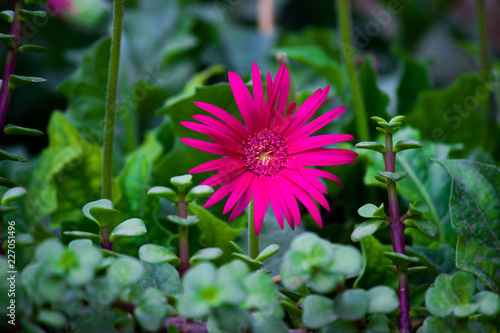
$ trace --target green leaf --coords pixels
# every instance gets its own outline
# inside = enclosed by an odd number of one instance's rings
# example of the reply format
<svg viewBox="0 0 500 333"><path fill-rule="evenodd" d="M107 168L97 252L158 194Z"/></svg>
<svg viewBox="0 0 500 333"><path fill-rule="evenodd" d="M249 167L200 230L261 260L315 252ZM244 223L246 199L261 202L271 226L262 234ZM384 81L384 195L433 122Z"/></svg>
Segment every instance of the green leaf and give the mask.
<svg viewBox="0 0 500 333"><path fill-rule="evenodd" d="M421 143L415 140L411 139L402 139L404 140L400 140L394 147L392 152L397 153L404 150L411 149L421 148L423 147Z"/></svg>
<svg viewBox="0 0 500 333"><path fill-rule="evenodd" d="M3 196L1 202L2 205L4 205L8 206L10 203L18 200L25 197L27 193L26 189L23 187L15 187L6 191Z"/></svg>
<svg viewBox="0 0 500 333"><path fill-rule="evenodd" d="M147 331L155 332L159 330L163 323L164 318L169 314L173 314L174 309L165 302L167 302L162 292L154 288L147 288L144 292L138 305L134 310L134 315L141 327Z"/></svg>
<svg viewBox="0 0 500 333"><path fill-rule="evenodd" d="M35 136L39 136L43 135L43 132L35 129L20 127L15 125L9 124L7 124L4 129L4 135L18 135Z"/></svg>
<svg viewBox="0 0 500 333"><path fill-rule="evenodd" d="M161 290L164 294L169 295L177 295L181 293L181 283L178 271L171 264L167 263L161 264L143 264L145 272L143 276L139 283L142 289L145 289L149 287L153 287Z"/></svg>
<svg viewBox="0 0 500 333"><path fill-rule="evenodd" d="M263 265L263 263L254 259L247 255L238 253L232 253L232 256L236 258L240 259L247 263L252 269L258 269L262 267Z"/></svg>
<svg viewBox="0 0 500 333"><path fill-rule="evenodd" d="M103 242L103 238L99 235L94 233L83 231L64 231L63 233L64 235L79 239L89 239L96 242L100 244Z"/></svg>
<svg viewBox="0 0 500 333"><path fill-rule="evenodd" d="M55 328L60 328L64 327L66 323L66 319L63 314L57 311L47 310L42 310L38 313L37 317L37 321L42 324Z"/></svg>
<svg viewBox="0 0 500 333"><path fill-rule="evenodd" d="M11 188L19 186L21 186L20 184L14 181L1 177L0 178L0 186L7 187L7 188Z"/></svg>
<svg viewBox="0 0 500 333"><path fill-rule="evenodd" d="M302 320L305 326L315 329L316 328L320 328L329 324L336 320L338 316L334 311L334 302L328 298L323 296L315 295L308 295L303 301L303 309Z"/></svg>
<svg viewBox="0 0 500 333"><path fill-rule="evenodd" d="M377 231L381 229L387 228L389 226L389 222L387 220L375 219L371 219L361 224L355 229L351 235L351 239L353 242L357 242L363 239L372 235Z"/></svg>
<svg viewBox="0 0 500 333"><path fill-rule="evenodd" d="M14 90L21 86L32 83L39 83L46 82L47 80L43 78L36 77L32 77L15 75L11 75L9 78L8 88L11 90Z"/></svg>
<svg viewBox="0 0 500 333"><path fill-rule="evenodd" d="M196 263L200 261L211 261L217 259L221 257L223 253L221 249L217 248L204 248L195 253L190 259L189 262L190 265L194 265Z"/></svg>
<svg viewBox="0 0 500 333"><path fill-rule="evenodd" d="M385 286L376 286L367 291L367 295L369 300L368 312L373 314L374 313L390 313L397 309L399 305L398 298L396 292L392 288Z"/></svg>
<svg viewBox="0 0 500 333"><path fill-rule="evenodd" d="M139 281L143 276L144 272L144 268L140 261L134 258L125 257L117 259L108 269L107 276L112 278L118 282L123 286L131 285Z"/></svg>
<svg viewBox="0 0 500 333"><path fill-rule="evenodd" d="M35 243L35 239L31 234L25 233L21 233L16 235L16 245L23 246L29 246L34 244Z"/></svg>
<svg viewBox="0 0 500 333"><path fill-rule="evenodd" d="M26 20L32 20L36 18L44 18L47 16L47 12L43 11L33 11L24 9L20 9L19 12L20 19L23 21Z"/></svg>
<svg viewBox="0 0 500 333"><path fill-rule="evenodd" d="M278 302L278 293L274 283L268 275L259 272L255 272L246 277L244 282L244 286L248 295L245 300L245 308L250 309L256 309L269 312L272 312L273 305L276 305Z"/></svg>
<svg viewBox="0 0 500 333"><path fill-rule="evenodd" d="M256 258L256 260L262 262L272 256L276 253L277 253L280 247L276 244L272 244L268 246L263 250L262 250Z"/></svg>
<svg viewBox="0 0 500 333"><path fill-rule="evenodd" d="M352 321L357 320L363 318L368 310L369 304L369 298L364 290L355 289L351 289L343 292L335 297L334 304L334 310L337 315L341 318L345 320Z"/></svg>
<svg viewBox="0 0 500 333"><path fill-rule="evenodd" d="M409 203L409 208L407 212L407 215L410 217L421 216L428 211L427 207L420 201L418 200L414 203Z"/></svg>
<svg viewBox="0 0 500 333"><path fill-rule="evenodd" d="M383 255L389 259L394 263L399 266L407 266L413 263L419 263L420 261L419 257L414 257L406 255L400 253L390 252L384 252Z"/></svg>
<svg viewBox="0 0 500 333"><path fill-rule="evenodd" d="M43 263L52 262L56 260L60 257L63 252L64 248L60 241L57 239L52 238L44 241L37 247L36 251L35 256L37 260Z"/></svg>
<svg viewBox="0 0 500 333"><path fill-rule="evenodd" d="M362 257L361 253L358 249L353 246L349 245L332 244L333 246L333 260L328 265L328 267L331 271L342 275L346 278L351 278L357 276L361 273L362 269Z"/></svg>
<svg viewBox="0 0 500 333"><path fill-rule="evenodd" d="M19 47L19 53L26 53L30 52L35 53L42 53L46 52L46 48L45 48L41 46L29 44L27 44Z"/></svg>
<svg viewBox="0 0 500 333"><path fill-rule="evenodd" d="M119 212L113 208L113 204L110 200L106 199L101 199L99 200L90 202L85 205L82 210L85 217L95 222L98 226L102 227L106 227L111 224L113 218L119 214Z"/></svg>
<svg viewBox="0 0 500 333"><path fill-rule="evenodd" d="M176 215L168 215L167 218L169 221L179 225L186 226L190 226L195 225L199 223L199 217L196 215L187 215L189 216L185 219L180 217Z"/></svg>
<svg viewBox="0 0 500 333"><path fill-rule="evenodd" d="M8 23L12 23L14 15L14 11L10 10L0 11L0 21L4 21Z"/></svg>
<svg viewBox="0 0 500 333"><path fill-rule="evenodd" d="M27 160L27 159L23 157L3 150L0 150L0 161L3 160L13 161L22 162L26 162Z"/></svg>
<svg viewBox="0 0 500 333"><path fill-rule="evenodd" d="M392 250L392 246L383 245L373 236L361 240L361 245L363 257L363 271L354 284L354 288L363 288L368 289L380 285L397 286L397 277L390 272L387 268L387 266L392 264L391 260L385 257L383 253Z"/></svg>
<svg viewBox="0 0 500 333"><path fill-rule="evenodd" d="M500 296L492 292L486 291L482 291L472 296L472 303L479 306L479 312L485 315L494 316L500 313Z"/></svg>
<svg viewBox="0 0 500 333"><path fill-rule="evenodd" d="M153 244L143 244L139 249L139 256L140 260L146 263L151 264L158 264L169 263L177 267L180 263L180 260L174 252L167 248L159 245Z"/></svg>
<svg viewBox="0 0 500 333"><path fill-rule="evenodd" d="M178 202L179 198L176 192L175 192L171 189L167 187L159 186L157 186L150 189L147 194L150 196L155 196L167 199L173 202Z"/></svg>
<svg viewBox="0 0 500 333"><path fill-rule="evenodd" d="M386 153L386 149L384 145L376 142L370 141L371 142L366 141L364 142L360 142L355 145L355 148L360 149L367 149L375 151L382 153Z"/></svg>
<svg viewBox="0 0 500 333"><path fill-rule="evenodd" d="M360 208L358 210L358 214L363 217L368 218L374 218L383 219L387 216L386 215L384 211L384 205L383 203L378 207L372 204L366 204Z"/></svg>
<svg viewBox="0 0 500 333"><path fill-rule="evenodd" d="M119 224L112 232L110 236L110 241L113 242L118 239L122 238L135 237L139 237L145 235L147 231L146 227L144 223L141 219L135 218L131 218Z"/></svg>
<svg viewBox="0 0 500 333"><path fill-rule="evenodd" d="M427 237L433 239L437 238L439 232L437 226L432 222L424 218L416 216L414 216L414 217L406 219L403 223L405 226L419 230L419 231Z"/></svg>
<svg viewBox="0 0 500 333"><path fill-rule="evenodd" d="M186 187L191 185L192 183L192 175L188 174L185 175L172 177L170 180L171 183L177 187L179 192L184 192Z"/></svg>
<svg viewBox="0 0 500 333"><path fill-rule="evenodd" d="M186 202L190 202L198 198L208 197L212 194L214 193L214 189L212 187L205 185L199 185L201 186L196 186L190 190L186 196L185 200Z"/></svg>
<svg viewBox="0 0 500 333"><path fill-rule="evenodd" d="M13 35L0 33L0 41L8 48L13 48L14 46L15 36Z"/></svg>
<svg viewBox="0 0 500 333"><path fill-rule="evenodd" d="M496 292L500 292L500 277L498 273L498 262L500 258L500 243L499 239L500 231L500 195L497 191L500 187L500 169L495 166L464 160L445 160L439 162L449 173L452 179L452 194L450 200L450 213L453 226L459 235L457 247L457 257L456 262L458 267L475 274L489 287Z"/></svg>
<svg viewBox="0 0 500 333"><path fill-rule="evenodd" d="M245 252L238 244L233 241L228 242L230 243L233 248L236 252L241 254L245 254Z"/></svg>
<svg viewBox="0 0 500 333"><path fill-rule="evenodd" d="M399 181L403 179L407 176L408 176L408 173L403 171L404 172L397 172L395 173L382 171L378 171L377 174L387 179L389 179L395 182Z"/></svg>

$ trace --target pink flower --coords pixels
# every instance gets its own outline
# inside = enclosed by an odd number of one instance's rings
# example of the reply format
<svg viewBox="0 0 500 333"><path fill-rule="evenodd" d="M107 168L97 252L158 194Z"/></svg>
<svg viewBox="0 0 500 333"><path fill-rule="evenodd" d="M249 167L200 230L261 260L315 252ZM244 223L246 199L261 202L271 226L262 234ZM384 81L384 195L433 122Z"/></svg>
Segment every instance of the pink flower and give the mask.
<svg viewBox="0 0 500 333"><path fill-rule="evenodd" d="M66 14L76 14L76 9L73 4L72 0L49 0L47 3L48 8L55 14L60 16L64 16Z"/></svg>
<svg viewBox="0 0 500 333"><path fill-rule="evenodd" d="M329 211L329 205L323 194L327 190L318 177L330 179L342 185L337 176L323 170L308 168L304 166L324 166L345 164L355 162L357 153L349 150L340 149L320 148L326 145L344 141L353 140L353 136L345 134L309 136L328 124L344 111L346 107L339 107L306 124L328 96L329 87L317 90L294 112L296 105L293 101L288 106L289 78L287 69L283 64L274 80L267 72L267 100L265 100L260 72L256 64L253 64L252 80L253 84L253 99L242 80L236 73L228 72L229 82L244 123L239 122L235 117L219 107L201 102L194 102L197 106L215 116L218 120L205 115L194 115L194 119L200 122L180 122L183 126L206 135L215 142L208 142L187 138L180 139L186 144L203 151L225 157L199 165L192 169L190 173L204 172L217 170L216 174L205 180L203 184L213 186L223 184L206 203L205 209L229 195L223 211L224 215L234 207L229 222L240 215L253 197L255 210L255 233L259 234L267 208L270 202L281 228L284 228L284 215L292 229L302 221L296 198L307 208L318 225L322 227L321 215L314 200Z"/></svg>

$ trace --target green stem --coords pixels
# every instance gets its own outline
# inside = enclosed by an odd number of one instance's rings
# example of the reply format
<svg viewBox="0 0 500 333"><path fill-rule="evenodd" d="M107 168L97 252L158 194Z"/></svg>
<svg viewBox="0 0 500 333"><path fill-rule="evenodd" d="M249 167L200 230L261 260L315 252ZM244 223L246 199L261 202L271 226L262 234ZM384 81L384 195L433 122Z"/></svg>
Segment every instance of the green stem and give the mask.
<svg viewBox="0 0 500 333"><path fill-rule="evenodd" d="M249 215L248 228L249 250L249 254L252 259L256 259L260 252L259 249L259 240L257 235L255 231L254 214L254 200L252 199L249 206Z"/></svg>
<svg viewBox="0 0 500 333"><path fill-rule="evenodd" d="M358 81L353 56L352 50L354 47L351 36L351 32L352 28L351 19L350 0L339 0L338 12L343 46L342 48L348 73L354 103L356 112L356 120L357 132L361 141L369 141L369 133L368 120L365 109L361 90Z"/></svg>
<svg viewBox="0 0 500 333"><path fill-rule="evenodd" d="M480 63L481 73L486 79L490 71L489 62L488 50L487 45L487 30L485 14L484 0L476 0L476 8L477 20L479 36L479 41Z"/></svg>
<svg viewBox="0 0 500 333"><path fill-rule="evenodd" d="M102 198L112 200L112 173L113 151L116 101L120 54L122 28L123 8L124 0L114 0L113 5L113 23L111 49L107 86L106 105L105 123L104 130L103 156L102 167Z"/></svg>

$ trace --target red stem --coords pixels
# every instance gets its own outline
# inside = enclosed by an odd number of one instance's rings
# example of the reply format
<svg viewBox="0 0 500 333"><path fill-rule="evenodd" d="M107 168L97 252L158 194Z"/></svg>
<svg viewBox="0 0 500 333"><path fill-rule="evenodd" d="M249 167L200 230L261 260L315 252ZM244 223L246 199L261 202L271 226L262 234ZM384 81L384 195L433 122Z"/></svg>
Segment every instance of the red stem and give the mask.
<svg viewBox="0 0 500 333"><path fill-rule="evenodd" d="M390 227L390 232L394 253L406 254L405 250L404 233L404 226L400 219L396 182L389 179L387 179L388 198L391 224ZM400 314L399 321L400 333L411 333L411 321L409 296L408 273L407 267L398 267L398 294ZM393 152L393 147L392 134L386 134L386 153L384 153L385 170L388 172L395 173L395 167L396 153Z"/></svg>
<svg viewBox="0 0 500 333"><path fill-rule="evenodd" d="M179 268L181 277L190 267L189 262L189 250L188 231L188 227L183 225L179 225L179 255L181 262L180 268ZM188 215L188 203L182 200L177 203L177 213L179 217L183 219L187 219Z"/></svg>
<svg viewBox="0 0 500 333"><path fill-rule="evenodd" d="M3 78L2 84L0 90L0 140L1 142L6 121L7 114L12 92L8 87L9 78L14 73L16 65L19 52L19 43L20 37L21 23L19 19L19 10L22 9L22 2L16 2L15 10L12 24L11 25L11 35L15 36L13 48L9 48L7 52L6 63Z"/></svg>

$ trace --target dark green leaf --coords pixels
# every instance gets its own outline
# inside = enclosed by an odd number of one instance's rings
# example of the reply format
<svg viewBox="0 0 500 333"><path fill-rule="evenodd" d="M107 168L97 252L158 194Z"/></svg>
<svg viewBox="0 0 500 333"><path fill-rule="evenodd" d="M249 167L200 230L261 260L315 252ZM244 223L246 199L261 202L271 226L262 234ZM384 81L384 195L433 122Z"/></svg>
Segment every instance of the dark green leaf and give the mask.
<svg viewBox="0 0 500 333"><path fill-rule="evenodd" d="M100 235L89 232L81 231L64 231L64 233L63 234L71 237L81 239L81 238L85 239L89 239L98 243L102 243L103 241L102 237Z"/></svg>
<svg viewBox="0 0 500 333"><path fill-rule="evenodd" d="M35 53L42 53L46 52L46 48L36 45L27 44L19 47L19 53L26 53L30 52Z"/></svg>
<svg viewBox="0 0 500 333"><path fill-rule="evenodd" d="M23 157L3 150L0 150L0 161L3 160L13 161L22 162L26 162L27 160L27 159Z"/></svg>
<svg viewBox="0 0 500 333"><path fill-rule="evenodd" d="M32 83L39 83L46 82L47 80L43 78L36 77L32 77L15 75L11 75L9 78L8 88L11 90L14 90L21 86Z"/></svg>
<svg viewBox="0 0 500 333"><path fill-rule="evenodd" d="M20 127L15 125L7 124L4 129L4 135L18 135L35 136L39 136L43 135L43 132L35 129Z"/></svg>
<svg viewBox="0 0 500 333"><path fill-rule="evenodd" d="M20 9L19 12L20 19L23 21L26 20L32 20L36 17L37 18L43 18L47 16L47 12L43 11L33 11L24 9Z"/></svg>
<svg viewBox="0 0 500 333"><path fill-rule="evenodd" d="M364 142L360 142L355 145L355 148L362 149L368 149L376 151L381 153L385 153L386 151L386 149L384 145L379 143L370 141L371 142L366 141Z"/></svg>
<svg viewBox="0 0 500 333"><path fill-rule="evenodd" d="M194 265L196 263L200 261L211 261L217 259L222 256L223 253L221 249L217 248L204 248L195 253L190 259L189 262L190 265Z"/></svg>
<svg viewBox="0 0 500 333"><path fill-rule="evenodd" d="M372 235L377 231L381 229L389 227L389 223L387 220L375 219L371 219L361 224L357 227L355 229L351 235L351 239L353 242L357 242L363 239Z"/></svg>
<svg viewBox="0 0 500 333"><path fill-rule="evenodd" d="M404 150L410 149L421 148L423 147L421 143L415 140L411 139L402 139L404 140L400 140L394 147L392 152L397 153Z"/></svg>
<svg viewBox="0 0 500 333"><path fill-rule="evenodd" d="M6 10L1 12L0 13L0 21L4 21L8 23L12 23L14 15L14 11L10 10Z"/></svg>
<svg viewBox="0 0 500 333"><path fill-rule="evenodd" d="M498 260L500 260L500 244L498 236L500 232L500 195L498 191L500 187L500 171L498 167L465 160L445 160L439 162L449 173L452 179L452 194L450 200L450 212L453 225L459 235L457 247L457 266L475 274L487 285L496 292L500 292L500 277L498 273Z"/></svg>
<svg viewBox="0 0 500 333"><path fill-rule="evenodd" d="M14 35L0 33L0 41L8 48L12 48L14 47L14 43L15 37Z"/></svg>
<svg viewBox="0 0 500 333"><path fill-rule="evenodd" d="M411 218L409 218L404 221L403 222L404 225L408 227L413 228L418 230L427 237L433 239L437 238L439 232L437 226L432 222L424 218L418 216L414 216Z"/></svg>
<svg viewBox="0 0 500 333"><path fill-rule="evenodd" d="M390 252L384 252L383 255L389 259L394 263L399 266L407 266L413 263L419 263L420 261L419 257L414 257L406 255L400 253Z"/></svg>

